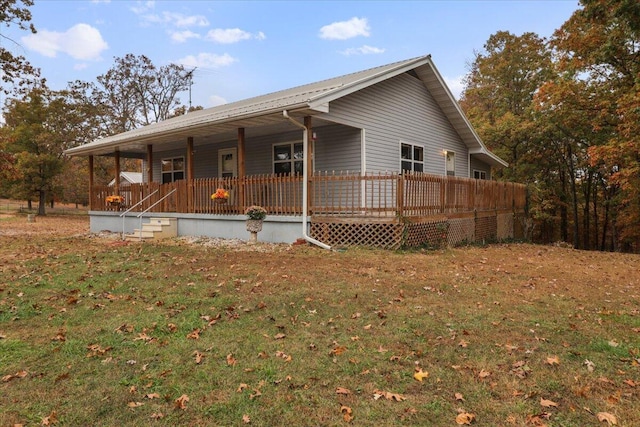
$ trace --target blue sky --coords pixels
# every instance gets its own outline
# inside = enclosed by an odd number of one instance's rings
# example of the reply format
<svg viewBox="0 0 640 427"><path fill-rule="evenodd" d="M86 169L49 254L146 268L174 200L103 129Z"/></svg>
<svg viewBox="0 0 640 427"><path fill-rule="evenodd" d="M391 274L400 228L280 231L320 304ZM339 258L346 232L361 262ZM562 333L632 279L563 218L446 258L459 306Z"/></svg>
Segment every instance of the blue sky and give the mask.
<svg viewBox="0 0 640 427"><path fill-rule="evenodd" d="M429 54L454 93L459 94L462 80L475 51L481 51L490 34L503 30L519 35L530 31L547 38L567 20L578 7L577 0L515 1L339 1L211 1L37 0L31 9L38 34L34 35L12 29L2 31L20 44L16 46L4 39L4 45L15 53L25 55L31 63L40 68L52 89L62 89L72 80L92 81L113 66L113 58L128 54L145 55L157 66L173 63L183 64L190 69L196 67L192 89L192 104L209 107L414 57ZM180 95L183 104L188 104L189 94Z"/></svg>

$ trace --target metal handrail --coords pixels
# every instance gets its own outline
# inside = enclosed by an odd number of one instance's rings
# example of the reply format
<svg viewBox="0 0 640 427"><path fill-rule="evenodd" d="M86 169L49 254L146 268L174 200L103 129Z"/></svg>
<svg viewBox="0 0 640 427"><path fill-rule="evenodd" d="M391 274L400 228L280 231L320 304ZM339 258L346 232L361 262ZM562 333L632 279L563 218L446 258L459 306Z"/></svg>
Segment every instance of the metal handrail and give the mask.
<svg viewBox="0 0 640 427"><path fill-rule="evenodd" d="M126 239L125 238L125 215L134 209L160 190L157 189L151 193L134 205L119 215L122 219L122 240Z"/></svg>
<svg viewBox="0 0 640 427"><path fill-rule="evenodd" d="M140 240L142 240L142 218L144 214L153 208L169 196L178 190L174 188L173 190L172 190L153 204L150 206L145 210L141 212L137 215L137 218L140 218L140 227L139 225Z"/></svg>

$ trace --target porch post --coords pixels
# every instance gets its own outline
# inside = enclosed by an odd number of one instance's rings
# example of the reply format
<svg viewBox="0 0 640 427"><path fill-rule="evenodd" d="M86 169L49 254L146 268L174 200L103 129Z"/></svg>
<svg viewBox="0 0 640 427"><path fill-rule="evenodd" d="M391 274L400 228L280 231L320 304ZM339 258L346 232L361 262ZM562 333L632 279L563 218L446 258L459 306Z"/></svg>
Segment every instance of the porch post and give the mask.
<svg viewBox="0 0 640 427"><path fill-rule="evenodd" d="M121 172L120 165L120 153L118 149L116 149L114 158L115 166L115 184L114 188L115 190L115 194L118 195L120 194L120 176Z"/></svg>
<svg viewBox="0 0 640 427"><path fill-rule="evenodd" d="M194 152L193 147L194 141L193 137L187 137L187 162L186 179L189 181L193 180L194 176L194 171L193 158Z"/></svg>
<svg viewBox="0 0 640 427"><path fill-rule="evenodd" d="M238 128L237 142L238 144L238 179L239 183L238 188L238 206L242 214L245 208L245 202L244 191L246 171L245 166L245 128Z"/></svg>
<svg viewBox="0 0 640 427"><path fill-rule="evenodd" d="M314 156L314 144L312 124L312 116L305 116L304 121L304 126L306 127L307 137L307 153L308 157L307 162L307 189L308 187L307 196L307 205L309 213L313 213L313 203L312 205L314 190L313 192Z"/></svg>
<svg viewBox="0 0 640 427"><path fill-rule="evenodd" d="M88 156L89 164L88 163L89 170L89 210L93 210L94 204L94 159L93 155Z"/></svg>
<svg viewBox="0 0 640 427"><path fill-rule="evenodd" d="M152 145L148 143L147 148L147 182L148 184L152 182L153 182L153 152Z"/></svg>
<svg viewBox="0 0 640 427"><path fill-rule="evenodd" d="M186 173L187 195L187 212L193 212L193 193L194 165L194 137L187 137L187 168ZM176 196L179 197L179 194Z"/></svg>

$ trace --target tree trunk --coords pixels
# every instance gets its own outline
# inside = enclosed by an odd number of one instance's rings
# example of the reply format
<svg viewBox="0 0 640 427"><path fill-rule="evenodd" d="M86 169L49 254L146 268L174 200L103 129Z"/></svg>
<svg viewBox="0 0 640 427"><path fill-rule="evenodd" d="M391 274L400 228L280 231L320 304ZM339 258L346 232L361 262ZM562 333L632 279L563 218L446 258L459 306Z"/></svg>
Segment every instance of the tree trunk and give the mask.
<svg viewBox="0 0 640 427"><path fill-rule="evenodd" d="M575 178L575 169L571 145L568 145L568 154L570 166L569 171L572 196L573 223L573 230L574 240L573 245L575 249L580 249L580 244L578 210L577 192Z"/></svg>
<svg viewBox="0 0 640 427"><path fill-rule="evenodd" d="M43 216L47 215L46 214L45 207L46 209L46 193L44 190L40 190L39 193L39 198L38 215Z"/></svg>

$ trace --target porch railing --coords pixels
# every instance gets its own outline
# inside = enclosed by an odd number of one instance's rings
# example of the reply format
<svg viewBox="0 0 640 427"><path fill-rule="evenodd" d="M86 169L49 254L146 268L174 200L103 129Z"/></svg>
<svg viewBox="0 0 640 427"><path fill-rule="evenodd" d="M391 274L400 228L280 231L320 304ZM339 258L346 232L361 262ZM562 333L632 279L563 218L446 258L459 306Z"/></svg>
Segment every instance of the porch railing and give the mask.
<svg viewBox="0 0 640 427"><path fill-rule="evenodd" d="M425 174L370 173L363 176L352 172L316 172L310 182L309 200L310 214L318 216L345 217L422 217L491 210L506 210L523 211L526 203L526 187L521 184ZM113 186L94 186L91 192L91 206L93 210L106 211L121 211L137 205L132 211L144 211L162 199L151 211L156 212L199 213L222 215L242 214L247 206L258 205L265 207L270 215L302 215L302 176L265 175L255 175L242 178L211 178L179 181L165 184L155 183L133 184L119 188L125 202L117 206L105 204L106 196L113 194ZM218 188L227 188L230 196L226 204L216 204L210 197ZM167 196L172 190L177 190L172 194Z"/></svg>

